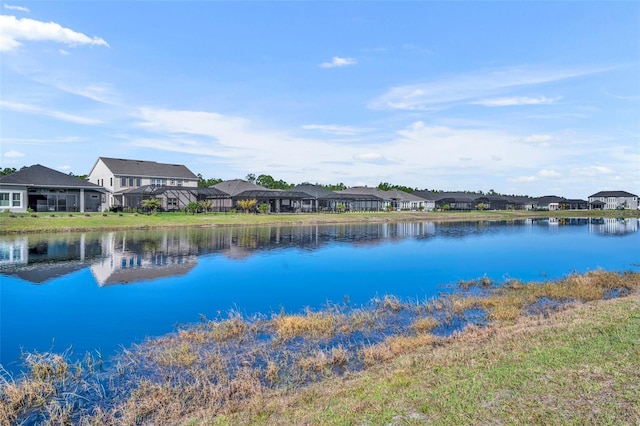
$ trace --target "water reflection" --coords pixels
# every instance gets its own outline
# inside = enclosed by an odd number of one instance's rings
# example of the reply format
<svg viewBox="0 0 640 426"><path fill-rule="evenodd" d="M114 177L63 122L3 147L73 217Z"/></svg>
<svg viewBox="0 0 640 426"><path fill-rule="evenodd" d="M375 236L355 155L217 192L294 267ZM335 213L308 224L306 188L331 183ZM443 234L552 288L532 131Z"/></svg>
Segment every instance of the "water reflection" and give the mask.
<svg viewBox="0 0 640 426"><path fill-rule="evenodd" d="M439 223L425 222L282 226L209 228L199 229L180 229L157 231L123 231L119 232L4 236L0 238L0 273L38 284L88 267L99 286L151 280L166 277L185 275L197 265L199 255L218 254L230 259L242 260L266 250L293 248L304 250L316 250L328 244L344 242L356 246L371 246L391 241L397 241L407 238L423 239L436 237L461 238L477 235L490 235L507 227L547 227L552 230L560 226L584 226L589 234L620 236L638 232L639 219L591 218L550 218L515 221L492 221Z"/></svg>

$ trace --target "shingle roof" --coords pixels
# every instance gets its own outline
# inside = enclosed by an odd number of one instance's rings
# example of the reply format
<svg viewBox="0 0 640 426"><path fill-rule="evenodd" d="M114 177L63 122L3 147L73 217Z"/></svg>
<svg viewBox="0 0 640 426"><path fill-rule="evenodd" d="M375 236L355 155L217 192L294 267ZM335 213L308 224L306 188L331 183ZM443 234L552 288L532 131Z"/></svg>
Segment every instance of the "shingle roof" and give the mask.
<svg viewBox="0 0 640 426"><path fill-rule="evenodd" d="M74 176L63 173L38 164L32 166L24 168L12 174L0 177L0 184L7 185L41 186L48 187L60 187L77 189L79 188L90 189L102 192L109 192L104 188Z"/></svg>
<svg viewBox="0 0 640 426"><path fill-rule="evenodd" d="M158 163L154 161L149 161L111 158L105 157L99 157L98 161L102 161L114 175L123 176L131 176L169 178L197 179L197 176L184 165L174 164Z"/></svg>
<svg viewBox="0 0 640 426"><path fill-rule="evenodd" d="M164 186L147 185L135 188L127 189L120 191L121 194L134 195L144 195L155 196L163 194L166 192L175 192L188 193L199 196L205 196L213 198L227 198L228 194L215 188L190 187L180 186Z"/></svg>
<svg viewBox="0 0 640 426"><path fill-rule="evenodd" d="M601 191L597 193L590 196L589 198L602 197L637 197L637 195L624 191Z"/></svg>
<svg viewBox="0 0 640 426"><path fill-rule="evenodd" d="M315 198L330 198L336 194L334 192L320 186L311 184L300 184L290 189L293 191L301 191L305 193L310 195Z"/></svg>
<svg viewBox="0 0 640 426"><path fill-rule="evenodd" d="M232 196L234 196L245 191L252 190L267 190L267 188L262 187L250 182L244 180L239 179L229 180L218 183L211 187L224 192Z"/></svg>

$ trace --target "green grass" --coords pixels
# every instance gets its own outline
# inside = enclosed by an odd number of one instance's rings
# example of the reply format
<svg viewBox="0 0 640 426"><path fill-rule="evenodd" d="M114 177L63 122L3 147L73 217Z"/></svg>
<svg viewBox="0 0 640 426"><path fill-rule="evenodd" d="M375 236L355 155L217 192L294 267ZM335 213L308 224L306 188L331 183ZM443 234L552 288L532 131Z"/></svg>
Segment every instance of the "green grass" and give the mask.
<svg viewBox="0 0 640 426"><path fill-rule="evenodd" d="M522 318L513 325L498 325L485 329L471 329L434 348L423 346L365 371L345 378L334 378L295 392L285 392L263 395L263 405L256 404L249 409L215 416L205 415L189 419L189 424L319 424L327 425L372 424L439 424L456 425L479 424L516 424L635 425L640 423L640 296L636 294L627 298L594 302L557 313L548 318Z"/></svg>
<svg viewBox="0 0 640 426"><path fill-rule="evenodd" d="M581 217L640 217L640 211L625 210L623 211L573 211L539 212L514 211L440 212L359 212L339 214L241 214L206 214L162 213L151 215L128 213L89 213L85 214L77 213L70 214L62 213L46 214L40 213L34 214L4 213L0 214L0 233L44 232L141 229L154 229L178 227L201 227L290 224L356 223L369 222L409 221L461 221L510 220L554 217L558 218Z"/></svg>

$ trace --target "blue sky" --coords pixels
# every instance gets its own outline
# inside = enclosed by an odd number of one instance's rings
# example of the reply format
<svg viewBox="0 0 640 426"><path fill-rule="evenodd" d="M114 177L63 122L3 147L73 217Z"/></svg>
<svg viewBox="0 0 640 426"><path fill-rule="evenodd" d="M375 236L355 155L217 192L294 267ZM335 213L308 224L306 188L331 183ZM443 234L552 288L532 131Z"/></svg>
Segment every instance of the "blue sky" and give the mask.
<svg viewBox="0 0 640 426"><path fill-rule="evenodd" d="M294 183L311 182L374 186L383 181L421 188L449 190L488 190L537 196L552 194L584 198L600 190L613 189L640 193L640 2L448 2L416 1L286 2L43 1L2 3L0 11L0 167L17 167L39 163L68 173L87 174L99 155L183 164L207 178L244 178L248 173L265 174Z"/></svg>

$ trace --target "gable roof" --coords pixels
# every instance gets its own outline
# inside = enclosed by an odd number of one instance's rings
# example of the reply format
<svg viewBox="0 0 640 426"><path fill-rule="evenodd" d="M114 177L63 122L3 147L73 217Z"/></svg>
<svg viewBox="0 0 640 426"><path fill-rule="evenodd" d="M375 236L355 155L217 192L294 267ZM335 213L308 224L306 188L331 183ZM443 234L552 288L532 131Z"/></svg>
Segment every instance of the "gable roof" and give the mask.
<svg viewBox="0 0 640 426"><path fill-rule="evenodd" d="M90 189L102 192L109 192L107 189L79 178L49 168L38 164L24 168L14 173L0 177L0 184L5 185L13 185L47 187L55 187L75 189Z"/></svg>
<svg viewBox="0 0 640 426"><path fill-rule="evenodd" d="M211 187L224 192L232 196L234 196L243 192L251 190L269 190L266 188L262 187L250 182L240 179L236 179L219 182Z"/></svg>
<svg viewBox="0 0 640 426"><path fill-rule="evenodd" d="M318 185L308 184L300 184L290 189L293 191L300 191L305 193L315 198L330 198L336 194L334 192L322 187Z"/></svg>
<svg viewBox="0 0 640 426"><path fill-rule="evenodd" d="M597 193L590 196L589 198L602 197L637 197L637 195L624 191L601 191Z"/></svg>
<svg viewBox="0 0 640 426"><path fill-rule="evenodd" d="M122 176L122 175L131 176L169 178L194 179L198 177L184 165L174 164L160 163L153 161L123 159L104 157L99 157L97 161L102 161L111 172L115 175Z"/></svg>

